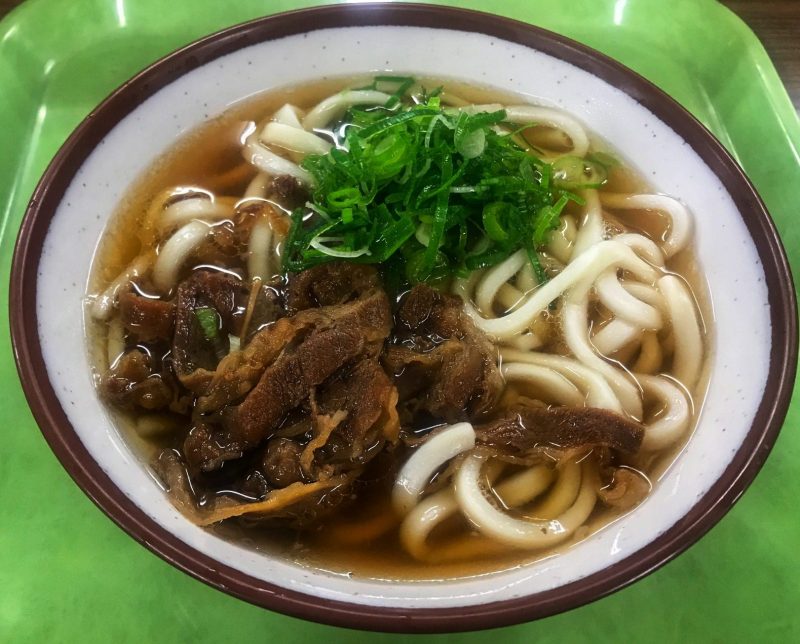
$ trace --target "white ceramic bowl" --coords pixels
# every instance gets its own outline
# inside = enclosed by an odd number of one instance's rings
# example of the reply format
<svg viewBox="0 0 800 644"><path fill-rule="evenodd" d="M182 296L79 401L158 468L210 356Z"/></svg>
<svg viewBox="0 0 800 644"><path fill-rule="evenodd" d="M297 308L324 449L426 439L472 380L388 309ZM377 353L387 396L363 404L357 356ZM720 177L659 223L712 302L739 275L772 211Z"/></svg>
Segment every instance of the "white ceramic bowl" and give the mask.
<svg viewBox="0 0 800 644"><path fill-rule="evenodd" d="M554 613L600 597L650 572L693 543L721 517L756 474L776 436L786 411L796 358L796 320L791 279L780 243L762 203L735 163L703 127L654 86L604 56L553 34L497 17L440 7L362 6L327 7L268 18L219 33L163 59L119 89L82 124L60 152L39 185L20 233L12 281L12 323L21 376L37 421L65 467L91 498L129 533L173 564L234 595L287 613L336 624L385 630L458 630L499 625ZM611 143L661 192L679 197L695 215L697 247L713 304L712 375L700 423L682 454L638 509L558 556L497 574L449 581L402 583L353 578L306 568L236 545L190 523L174 508L110 420L93 387L83 337L82 303L92 254L108 218L135 177L185 133L245 97L272 87L379 70L465 80L523 94L535 102L563 107Z"/></svg>

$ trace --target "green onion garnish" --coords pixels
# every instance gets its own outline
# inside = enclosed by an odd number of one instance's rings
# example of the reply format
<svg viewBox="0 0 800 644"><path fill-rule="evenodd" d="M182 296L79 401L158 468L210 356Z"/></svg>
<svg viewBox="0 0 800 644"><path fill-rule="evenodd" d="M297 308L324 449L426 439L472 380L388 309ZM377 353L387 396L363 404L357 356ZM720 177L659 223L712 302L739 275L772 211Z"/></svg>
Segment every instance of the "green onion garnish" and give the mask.
<svg viewBox="0 0 800 644"><path fill-rule="evenodd" d="M512 131L497 130L506 117L503 110L473 114L440 105L439 90L423 90L412 98L408 93L415 83L412 77L376 77L371 86L392 93L386 105L353 107L331 130L342 134L328 154L307 156L301 164L316 180L310 203L292 213L292 223L283 254L284 270L299 271L317 264L342 258L361 263L383 263L391 258L393 271L405 265L404 274L413 282L438 279L497 264L517 250L524 248L540 280L545 278L538 256L568 202L583 202L572 190L599 185L606 179L606 159L587 160L576 157L563 157L551 165L517 143Z"/></svg>
<svg viewBox="0 0 800 644"><path fill-rule="evenodd" d="M199 307L194 310L194 314L201 329L205 337L210 341L215 341L219 339L219 317L217 311L212 307Z"/></svg>

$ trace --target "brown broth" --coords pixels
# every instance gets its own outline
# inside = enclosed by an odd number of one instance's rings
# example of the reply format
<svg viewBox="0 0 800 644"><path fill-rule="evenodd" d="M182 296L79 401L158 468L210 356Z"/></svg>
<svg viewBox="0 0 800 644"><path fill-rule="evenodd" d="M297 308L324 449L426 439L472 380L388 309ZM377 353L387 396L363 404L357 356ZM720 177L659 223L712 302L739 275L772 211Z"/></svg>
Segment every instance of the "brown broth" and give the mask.
<svg viewBox="0 0 800 644"><path fill-rule="evenodd" d="M557 548L531 552L511 550L503 554L476 560L447 563L420 563L407 554L399 542L396 529L355 542L352 534L359 529L374 529L389 513L387 500L395 469L385 467L382 474L376 474L373 466L370 485L360 484L359 500L307 533L264 527L243 528L234 521L212 527L215 533L253 548L282 556L308 567L378 579L436 579L472 576L519 567L529 562L557 555L592 533L608 526L625 513L598 505L581 533ZM94 258L88 292L100 292L142 249L140 240L128 232L140 228L151 201L163 190L176 186L194 186L225 196L239 197L255 173L242 159L240 149L243 133L288 101L305 108L346 86L353 86L353 79L332 79L302 87L284 88L246 99L192 131L170 148L135 182L109 220ZM711 322L711 311L706 287L696 259L689 250L670 260L669 269L683 276L695 294L706 332ZM177 446L179 434L155 438L142 438L136 430L136 417L112 410L120 429L146 466L163 447ZM501 102L524 102L524 98L458 82L446 82L446 90L474 103ZM98 375L108 367L106 355L107 325L86 317L90 355ZM604 190L619 192L652 190L642 176L624 164L613 169ZM683 449L688 436L676 445L636 464L656 483ZM706 359L703 374L692 393L694 424L706 389L710 360ZM592 146L594 150L613 151L612 147L595 137ZM663 232L663 226L647 226L642 232L657 236ZM710 334L706 333L706 353L711 353ZM423 80L429 88L443 83ZM469 531L465 521L459 527Z"/></svg>

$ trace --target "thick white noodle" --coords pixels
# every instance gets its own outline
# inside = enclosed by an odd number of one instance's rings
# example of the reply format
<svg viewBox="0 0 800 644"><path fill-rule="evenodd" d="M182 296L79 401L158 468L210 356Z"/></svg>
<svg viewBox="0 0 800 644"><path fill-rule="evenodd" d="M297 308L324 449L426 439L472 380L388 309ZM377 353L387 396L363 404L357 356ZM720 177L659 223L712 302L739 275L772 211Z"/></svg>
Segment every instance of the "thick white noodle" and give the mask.
<svg viewBox="0 0 800 644"><path fill-rule="evenodd" d="M600 197L603 206L610 209L623 210L653 210L663 212L669 215L671 222L669 230L663 243L663 251L667 258L671 257L687 245L691 236L692 226L691 216L685 206L675 199L664 195L640 194L602 193Z"/></svg>
<svg viewBox="0 0 800 644"><path fill-rule="evenodd" d="M94 319L102 321L108 320L116 306L117 298L121 289L126 286L135 278L145 273L151 265L152 259L152 254L144 254L137 257L107 286L105 290L96 297L92 303L91 308L91 314Z"/></svg>
<svg viewBox="0 0 800 644"><path fill-rule="evenodd" d="M565 133L572 140L572 149L569 154L584 157L588 151L590 143L585 129L578 121L561 110L545 107L526 105L506 106L507 121L518 124L533 123L555 128Z"/></svg>
<svg viewBox="0 0 800 644"><path fill-rule="evenodd" d="M406 514L417 502L419 496L428 484L433 473L443 464L455 456L474 447L475 443L475 431L470 423L457 423L442 430L432 436L416 450L400 470L392 491L392 502L395 509L402 514Z"/></svg>
<svg viewBox="0 0 800 644"><path fill-rule="evenodd" d="M424 499L412 509L402 522L399 532L400 541L408 552L417 559L425 559L429 555L430 549L426 542L429 535L435 527L457 512L459 506L451 487L448 487Z"/></svg>
<svg viewBox="0 0 800 644"><path fill-rule="evenodd" d="M655 266L663 267L665 262L663 253L656 243L643 235L636 233L622 233L614 237L615 240L624 243L635 251L641 257Z"/></svg>
<svg viewBox="0 0 800 644"><path fill-rule="evenodd" d="M198 196L181 200L171 204L164 210L158 222L158 229L162 234L168 231L183 225L193 220L218 221L230 218L233 214L233 209L229 206L220 204L205 196Z"/></svg>
<svg viewBox="0 0 800 644"><path fill-rule="evenodd" d="M249 200L262 200L266 199L268 189L271 178L267 173L259 172L250 182L247 187L241 201L243 202Z"/></svg>
<svg viewBox="0 0 800 644"><path fill-rule="evenodd" d="M604 233L604 222L598 194L596 190L584 190L582 196L586 202L585 204L579 227L574 244L572 254L573 260L590 248L602 241Z"/></svg>
<svg viewBox="0 0 800 644"><path fill-rule="evenodd" d="M168 293L174 285L179 271L187 257L200 245L212 229L208 224L200 221L194 220L184 226L174 233L160 249L154 265L152 275L154 284L163 293Z"/></svg>
<svg viewBox="0 0 800 644"><path fill-rule="evenodd" d="M642 445L643 450L652 451L664 448L677 441L684 433L689 425L691 417L691 410L685 394L680 388L665 377L642 374L637 374L637 378L644 390L645 394L654 396L665 405L665 409L657 419L645 426L645 433Z"/></svg>
<svg viewBox="0 0 800 644"><path fill-rule="evenodd" d="M452 113L461 112L471 115L482 113L490 113L505 109L505 106L499 103L489 103L485 104L469 104L459 105L455 107Z"/></svg>
<svg viewBox="0 0 800 644"><path fill-rule="evenodd" d="M663 354L661 344L657 337L656 332L651 331L642 333L640 344L639 354L631 369L635 373L651 374L656 373L660 367L663 360Z"/></svg>
<svg viewBox="0 0 800 644"><path fill-rule="evenodd" d="M576 407L584 406L585 396L572 382L560 373L552 369L540 365L516 362L512 363L503 363L502 368L502 374L508 382L521 382L535 385L541 392L549 395L554 401L563 406Z"/></svg>
<svg viewBox="0 0 800 644"><path fill-rule="evenodd" d="M562 215L559 227L551 232L546 247L548 253L564 264L569 263L573 252L575 239L577 231L574 218L569 215Z"/></svg>
<svg viewBox="0 0 800 644"><path fill-rule="evenodd" d="M249 276L251 280L260 279L262 282L269 279L273 274L273 270L270 257L271 253L272 241L273 233L267 217L261 216L257 220L253 226L248 244L248 259L247 263Z"/></svg>
<svg viewBox="0 0 800 644"><path fill-rule="evenodd" d="M681 279L673 275L662 276L657 285L665 300L672 326L672 334L674 338L674 345L672 374L690 391L699 377L703 351L703 345L700 324L694 300L689 290Z"/></svg>
<svg viewBox="0 0 800 644"><path fill-rule="evenodd" d="M627 280L621 284L625 290L638 299L648 304L662 312L662 315L666 310L666 304L663 297L655 287L644 283Z"/></svg>
<svg viewBox="0 0 800 644"><path fill-rule="evenodd" d="M620 282L614 269L610 269L602 273L595 283L595 290L601 302L618 318L644 329L659 330L663 325L663 320L660 311L651 305L641 301L624 288Z"/></svg>
<svg viewBox="0 0 800 644"><path fill-rule="evenodd" d="M505 342L505 345L523 351L531 351L540 347L544 344L542 340L532 332L527 332L513 338Z"/></svg>
<svg viewBox="0 0 800 644"><path fill-rule="evenodd" d="M310 110L302 122L303 128L309 131L324 127L344 114L347 109L355 105L369 104L382 105L389 101L390 95L383 92L372 90L346 90L325 99Z"/></svg>
<svg viewBox="0 0 800 644"><path fill-rule="evenodd" d="M468 277L464 278L456 277L453 282L452 292L463 300L467 301L471 300L473 291L476 283L480 280L485 271L480 269L471 272Z"/></svg>
<svg viewBox="0 0 800 644"><path fill-rule="evenodd" d="M429 558L430 549L426 542L428 537L433 529L458 511L459 506L451 485L421 501L407 516L400 527L400 539L407 551L419 560ZM544 465L537 465L514 474L492 488L503 505L510 508L518 507L531 501L544 491L552 483L553 473L552 469Z"/></svg>
<svg viewBox="0 0 800 644"><path fill-rule="evenodd" d="M325 155L332 147L331 143L308 131L278 122L270 121L264 127L260 135L260 141L264 144L278 146L287 151L298 153L302 155L312 154Z"/></svg>
<svg viewBox="0 0 800 644"><path fill-rule="evenodd" d="M591 343L600 354L607 356L612 354L628 344L641 337L643 329L622 319L613 319L591 337Z"/></svg>
<svg viewBox="0 0 800 644"><path fill-rule="evenodd" d="M575 530L584 524L594 508L596 496L591 478L584 470L579 494L572 506L554 520L539 520L515 518L508 513L495 507L486 497L481 484L481 469L486 460L478 454L470 454L456 473L455 493L460 509L481 533L503 543L516 547L530 549L551 546L568 539Z"/></svg>
<svg viewBox="0 0 800 644"><path fill-rule="evenodd" d="M589 284L603 271L611 267L620 267L630 271L645 281L655 281L656 275L655 270L641 259L629 248L623 244L609 240L597 244L576 258L557 275L537 290L515 311L499 318L488 319L482 316L472 304L465 297L465 309L479 328L496 340L505 340L519 333L531 325L534 318L559 296L580 281L589 280Z"/></svg>
<svg viewBox="0 0 800 644"><path fill-rule="evenodd" d="M556 482L548 492L545 498L530 510L530 514L537 519L554 519L567 510L575 501L579 494L583 478L581 465L573 460L568 460L559 466L559 474Z"/></svg>
<svg viewBox="0 0 800 644"><path fill-rule="evenodd" d="M295 163L276 154L261 144L252 137L243 145L243 154L245 159L260 171L270 176L289 175L295 178L302 183L309 185L313 185L313 179L310 174Z"/></svg>
<svg viewBox="0 0 800 644"><path fill-rule="evenodd" d="M526 262L518 273L515 280L517 288L524 293L528 293L538 286L538 282L532 266L530 262Z"/></svg>
<svg viewBox="0 0 800 644"><path fill-rule="evenodd" d="M302 111L296 106L287 103L277 110L273 116L274 121L285 125L300 129L304 129L301 122L302 115Z"/></svg>
<svg viewBox="0 0 800 644"><path fill-rule="evenodd" d="M538 365L552 370L564 376L579 388L584 393L586 406L605 409L619 413L623 412L622 407L618 398L606 380L601 374L572 358L550 354L522 351L502 347L500 351L504 362L521 362Z"/></svg>
<svg viewBox="0 0 800 644"><path fill-rule="evenodd" d="M525 294L510 283L506 282L500 286L497 292L495 300L502 306L505 311L509 311L517 307L525 299Z"/></svg>
<svg viewBox="0 0 800 644"><path fill-rule="evenodd" d="M289 104L285 104L276 111L272 118L272 121L304 131L301 120L305 113L294 105ZM289 158L296 163L300 163L305 155L297 152L289 151L287 153Z"/></svg>
<svg viewBox="0 0 800 644"><path fill-rule="evenodd" d="M588 337L588 296L591 283L591 276L574 286L568 293L562 308L562 325L564 338L570 350L577 360L603 375L613 389L625 412L636 419L642 419L642 403L639 387L619 368L615 367L597 354ZM591 250L582 256L589 256Z"/></svg>
<svg viewBox="0 0 800 644"><path fill-rule="evenodd" d="M482 313L487 316L493 316L493 304L500 288L516 274L527 260L526 252L521 249L514 253L502 262L487 270L475 289L475 301Z"/></svg>

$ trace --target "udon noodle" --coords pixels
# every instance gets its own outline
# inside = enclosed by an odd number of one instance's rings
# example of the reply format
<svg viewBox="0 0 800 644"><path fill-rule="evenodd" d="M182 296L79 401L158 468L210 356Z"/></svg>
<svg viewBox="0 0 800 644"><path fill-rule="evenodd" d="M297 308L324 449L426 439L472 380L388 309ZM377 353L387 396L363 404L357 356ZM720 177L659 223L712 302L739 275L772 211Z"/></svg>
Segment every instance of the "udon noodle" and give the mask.
<svg viewBox="0 0 800 644"><path fill-rule="evenodd" d="M439 244L452 263L445 277L397 280L398 264L370 262L374 246L358 246L330 223L332 214L318 198L321 174L309 160L350 153L347 132L362 115L384 109L390 118L431 100L419 84L407 84L400 95L388 80L360 88L357 82L315 100L297 91L283 104L275 92L258 122L249 119L264 105L242 107L223 123L239 124L238 162L228 153L222 168L176 171L178 156L208 154L199 138L154 168L123 216L112 222L96 262L88 310L100 391L140 439L173 503L193 521L249 535L291 534L290 540L321 566L355 568L363 556L408 561L400 575L429 575L411 563L490 562L547 554L558 544L573 542L641 502L690 432L702 394L708 342L692 272L692 217L678 199L651 191L573 116L554 108L524 104L515 98L447 83L435 103L441 111L421 130L418 145L427 145L467 117L503 113L480 137L515 141L515 150L532 156L537 177L579 162L582 173L603 172L599 181L561 175L564 202L542 245L510 247L503 257L468 270L455 268L443 232ZM386 330L361 343L336 371L311 379L305 362L300 394L264 384L274 370L303 351L317 333L347 332L338 317L371 297L384 298L389 293ZM302 270L286 269L294 238L316 221L331 231L309 236L304 257L318 258ZM423 257L437 235L436 220L421 215L402 248L417 248ZM245 412L250 400L266 388L296 402ZM471 185L449 183L450 207L469 209ZM465 260L484 251L487 242L465 224ZM346 387L364 370L376 408ZM466 160L488 154L476 135L459 150ZM314 302L296 306L294 280L301 280ZM338 406L326 407L328 392L337 386ZM383 323L374 320L357 332L370 334ZM319 364L336 360L314 348ZM134 240L119 223L138 226ZM420 322L413 315L422 304L428 307ZM289 328L293 339L276 341ZM345 225L354 216L343 207Z"/></svg>

